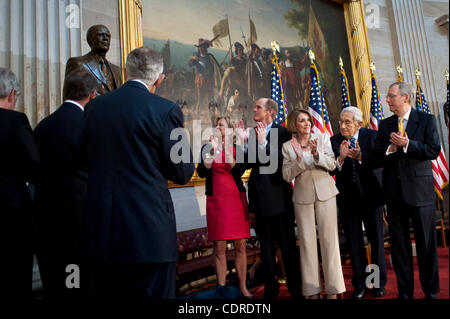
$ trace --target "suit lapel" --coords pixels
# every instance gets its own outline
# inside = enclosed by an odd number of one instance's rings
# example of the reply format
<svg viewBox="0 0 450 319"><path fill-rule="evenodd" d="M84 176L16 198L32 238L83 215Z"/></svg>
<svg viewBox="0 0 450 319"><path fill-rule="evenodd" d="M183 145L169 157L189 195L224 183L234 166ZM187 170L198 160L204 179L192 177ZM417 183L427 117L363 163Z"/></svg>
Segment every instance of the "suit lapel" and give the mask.
<svg viewBox="0 0 450 319"><path fill-rule="evenodd" d="M366 136L366 130L363 128L362 127L359 131L358 139L358 143L359 143L361 149L363 149L365 145L367 139Z"/></svg>
<svg viewBox="0 0 450 319"><path fill-rule="evenodd" d="M409 117L406 129L406 132L408 136L408 138L413 138L417 129L419 122L419 120L418 111L413 108L411 110L410 117Z"/></svg>
<svg viewBox="0 0 450 319"><path fill-rule="evenodd" d="M100 71L97 65L93 62L88 62L90 63L86 63L86 65L95 76L102 84L109 92L110 90L110 89L105 81L103 74Z"/></svg>

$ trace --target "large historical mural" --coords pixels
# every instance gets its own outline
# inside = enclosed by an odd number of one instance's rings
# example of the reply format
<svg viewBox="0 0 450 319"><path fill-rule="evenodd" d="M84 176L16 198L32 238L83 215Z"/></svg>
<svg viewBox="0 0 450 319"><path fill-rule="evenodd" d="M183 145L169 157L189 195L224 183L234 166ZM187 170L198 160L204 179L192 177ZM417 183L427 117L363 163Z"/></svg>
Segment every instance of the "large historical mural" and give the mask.
<svg viewBox="0 0 450 319"><path fill-rule="evenodd" d="M192 120L200 120L203 128L210 127L217 115L228 115L235 124L242 119L247 126L253 126L252 113L253 103L258 97L270 97L270 80L272 51L269 45L273 39L280 43L280 68L288 112L295 107L308 108L310 84L308 48L314 51L324 94L333 128L336 132L340 105L341 92L338 59L342 56L348 77L351 103L355 103L353 80L342 4L327 0L283 0L279 1L259 0L143 0L143 26L144 44L162 52L164 59L164 71L166 78L156 93L178 103L183 110L186 128L192 132Z"/></svg>

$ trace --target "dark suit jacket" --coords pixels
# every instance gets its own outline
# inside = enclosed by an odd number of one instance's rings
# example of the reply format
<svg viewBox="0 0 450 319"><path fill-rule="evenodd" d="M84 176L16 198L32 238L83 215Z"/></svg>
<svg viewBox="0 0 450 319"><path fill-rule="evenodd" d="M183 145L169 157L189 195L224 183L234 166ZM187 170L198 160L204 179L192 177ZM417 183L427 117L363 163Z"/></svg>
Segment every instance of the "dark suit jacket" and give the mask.
<svg viewBox="0 0 450 319"><path fill-rule="evenodd" d="M80 250L83 209L87 186L87 175L86 168L82 168L80 163L81 153L80 144L83 128L83 111L75 104L68 102L62 104L57 110L39 123L35 130L36 139L41 153L44 179L36 185L35 204L37 209L36 218L39 241L47 239L51 246L58 245L62 248L61 254L65 251L81 253Z"/></svg>
<svg viewBox="0 0 450 319"><path fill-rule="evenodd" d="M34 182L37 178L36 173L38 169L40 161L40 157L33 133L26 115L22 113L10 110L0 108L0 217L3 221L11 219L28 218L31 226L31 210L30 212L31 199L26 182Z"/></svg>
<svg viewBox="0 0 450 319"><path fill-rule="evenodd" d="M409 145L406 154L401 148L391 155L385 155L390 143L390 133L398 131L398 117L395 115L381 121L376 139L374 148L370 155L370 160L372 167L383 167L383 191L386 202L391 203L399 182L400 184L403 197L406 203L411 206L420 206L433 205L435 200L434 185L434 181L430 161L438 157L441 148L438 130L437 131L436 120L433 115L417 111L413 108L411 111L409 120L406 129L409 139Z"/></svg>
<svg viewBox="0 0 450 319"><path fill-rule="evenodd" d="M359 131L358 142L361 150L362 156L361 164L355 160L356 186L362 199L371 204L377 206L382 204L381 169L372 169L369 165L368 157L376 138L377 131L361 128ZM354 196L353 192L355 191L353 179L353 160L347 156L340 171L336 168L330 175L336 175L336 185L339 191L337 198L337 202L340 210L354 209ZM340 133L331 137L332 148L336 158L340 156L340 145L345 139ZM361 203L356 203L359 207Z"/></svg>
<svg viewBox="0 0 450 319"><path fill-rule="evenodd" d="M66 65L65 76L66 76L73 72L81 69L91 73L98 83L97 93L104 94L117 88L121 85L121 68L109 62L105 59L108 68L114 80L114 83L109 83L106 77L101 70L99 66L100 59L101 57L91 51L87 54L83 56L77 57L73 57L68 60Z"/></svg>
<svg viewBox="0 0 450 319"><path fill-rule="evenodd" d="M98 259L135 262L175 262L177 258L176 226L173 203L168 188L167 180L183 185L189 181L195 169L190 148L184 135L186 144L170 139L172 129L183 128L183 116L180 108L175 104L149 92L144 85L135 81L129 81L116 90L96 98L86 105L84 138L86 142L88 171L89 178L85 212L86 216L87 255ZM176 144L182 147L189 163L173 163L171 149Z"/></svg>
<svg viewBox="0 0 450 319"><path fill-rule="evenodd" d="M274 122L267 137L266 154L270 155L270 140L273 129L278 129L278 148L271 151L276 153L276 157L278 161L277 166L277 171L273 174L260 174L260 168L269 164L262 163L256 155L256 163L251 163L251 157L247 152L245 160L245 169L252 169L248 184L249 211L258 214L265 216L271 216L286 212L293 207L292 200L292 188L290 184L285 182L282 176L282 172L283 156L281 150L283 144L291 139L292 136L285 127L276 125ZM250 143L253 139L257 144L257 139L251 136L249 138ZM253 129L250 134L255 134ZM258 152L258 147L255 148Z"/></svg>
<svg viewBox="0 0 450 319"><path fill-rule="evenodd" d="M197 169L198 175L202 178L206 178L205 185L205 195L209 196L213 196L213 182L212 169L207 169L204 165L203 156L201 156L201 162L198 164ZM239 192L247 192L244 186L241 178L245 171L245 167L243 163L236 163L234 167L230 170L233 177ZM204 154L204 152L208 151L207 147L208 143L201 148L201 154ZM233 147L239 152L239 148Z"/></svg>

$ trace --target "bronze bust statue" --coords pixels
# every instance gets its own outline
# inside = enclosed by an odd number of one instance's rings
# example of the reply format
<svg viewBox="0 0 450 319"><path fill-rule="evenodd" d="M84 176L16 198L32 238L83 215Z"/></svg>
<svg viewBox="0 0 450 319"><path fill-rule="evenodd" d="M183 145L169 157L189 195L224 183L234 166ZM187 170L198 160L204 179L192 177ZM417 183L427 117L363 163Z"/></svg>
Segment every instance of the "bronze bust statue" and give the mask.
<svg viewBox="0 0 450 319"><path fill-rule="evenodd" d="M94 25L89 28L87 32L87 41L91 49L91 50L88 54L78 57L73 57L68 60L66 65L65 76L75 71L85 70L91 73L98 82L97 94L103 94L116 89L121 85L121 69L117 66L107 61L106 56L110 46L111 35L107 27L103 25Z"/></svg>

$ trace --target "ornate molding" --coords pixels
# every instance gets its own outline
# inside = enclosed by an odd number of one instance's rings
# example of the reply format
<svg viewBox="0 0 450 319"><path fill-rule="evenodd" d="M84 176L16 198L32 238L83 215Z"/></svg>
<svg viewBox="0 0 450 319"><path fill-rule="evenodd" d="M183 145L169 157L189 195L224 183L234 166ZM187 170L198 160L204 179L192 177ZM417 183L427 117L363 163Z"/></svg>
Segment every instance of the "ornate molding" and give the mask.
<svg viewBox="0 0 450 319"><path fill-rule="evenodd" d="M121 59L121 67L123 71L125 68L126 58L132 50L143 45L142 20L142 5L141 0L118 0L119 6L120 39ZM124 73L122 70L122 81L124 81Z"/></svg>
<svg viewBox="0 0 450 319"><path fill-rule="evenodd" d="M365 20L365 14L364 5L362 0L354 0L352 1L344 2L344 12L347 28L348 41L352 65L355 88L357 101L356 102L357 106L363 111L363 124L366 128L369 124L370 116L370 101L371 97L370 82L370 61L371 63L370 52L368 42L367 30Z"/></svg>

